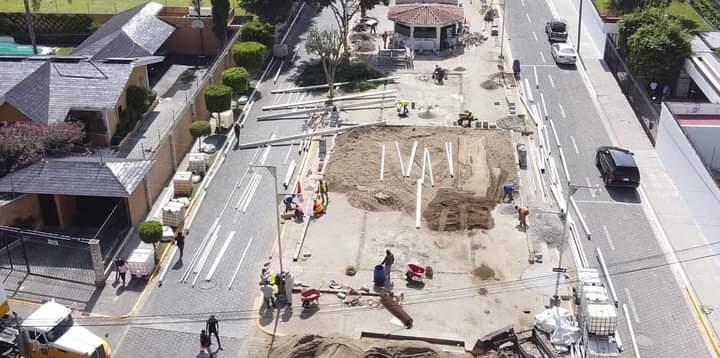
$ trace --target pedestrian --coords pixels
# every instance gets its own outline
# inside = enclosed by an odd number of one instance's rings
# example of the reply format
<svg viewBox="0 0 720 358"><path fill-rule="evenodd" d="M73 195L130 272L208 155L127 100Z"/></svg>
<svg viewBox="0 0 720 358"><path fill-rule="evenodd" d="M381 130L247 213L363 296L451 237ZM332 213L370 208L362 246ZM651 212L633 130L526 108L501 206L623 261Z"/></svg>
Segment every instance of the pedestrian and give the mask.
<svg viewBox="0 0 720 358"><path fill-rule="evenodd" d="M218 345L218 350L223 350L219 337L219 322L214 315L210 315L206 323L206 327L208 334L208 339L210 340L212 336L213 335L214 335L217 341Z"/></svg>
<svg viewBox="0 0 720 358"><path fill-rule="evenodd" d="M318 191L323 205L326 206L329 200L328 193L328 184L326 180L324 179L320 179L319 182L318 187Z"/></svg>
<svg viewBox="0 0 720 358"><path fill-rule="evenodd" d="M206 350L208 350L211 344L211 340L209 335L208 335L206 330L201 330L200 337L200 339L201 349Z"/></svg>
<svg viewBox="0 0 720 358"><path fill-rule="evenodd" d="M240 121L238 120L233 127L234 134L236 138L236 146L239 146L240 125Z"/></svg>
<svg viewBox="0 0 720 358"><path fill-rule="evenodd" d="M519 222L522 229L527 229L527 218L529 214L529 210L527 207L523 207L515 206L516 211L517 210Z"/></svg>
<svg viewBox="0 0 720 358"><path fill-rule="evenodd" d="M383 39L383 43L384 49L387 49L388 43L388 39L389 35L387 31L385 31L382 36Z"/></svg>
<svg viewBox="0 0 720 358"><path fill-rule="evenodd" d="M284 281L286 301L288 306L292 306L292 296L294 284L294 279L293 275L289 272L286 272Z"/></svg>
<svg viewBox="0 0 720 358"><path fill-rule="evenodd" d="M271 286L266 283L264 283L261 287L261 291L263 295L263 300L266 306L266 309L273 309L275 306L275 301L273 295L273 290Z"/></svg>
<svg viewBox="0 0 720 358"><path fill-rule="evenodd" d="M116 263L117 265L117 269L123 285L124 287L126 284L126 273L128 272L129 268L125 260L121 258L119 258Z"/></svg>
<svg viewBox="0 0 720 358"><path fill-rule="evenodd" d="M176 236L175 239L175 243L179 251L180 255L179 260L182 261L184 251L185 237L182 232L183 231L179 231Z"/></svg>
<svg viewBox="0 0 720 358"><path fill-rule="evenodd" d="M387 286L390 282L390 276L391 270L395 260L394 256L391 252L390 250L386 250L386 254L381 264L384 265L385 280Z"/></svg>
<svg viewBox="0 0 720 358"><path fill-rule="evenodd" d="M375 22L370 25L370 31L371 35L376 35L376 31L377 23Z"/></svg>
<svg viewBox="0 0 720 358"><path fill-rule="evenodd" d="M283 199L283 203L285 206L285 211L286 213L293 209L293 204L295 204L294 200L294 196L296 195L288 195Z"/></svg>
<svg viewBox="0 0 720 358"><path fill-rule="evenodd" d="M119 281L120 273L120 266L122 266L124 262L123 258L117 257L114 262L115 270L115 282L117 282Z"/></svg>
<svg viewBox="0 0 720 358"><path fill-rule="evenodd" d="M513 194L514 196L515 184L512 182L506 182L503 186L503 193L504 191L503 198L503 202L508 202L512 203L514 199Z"/></svg>

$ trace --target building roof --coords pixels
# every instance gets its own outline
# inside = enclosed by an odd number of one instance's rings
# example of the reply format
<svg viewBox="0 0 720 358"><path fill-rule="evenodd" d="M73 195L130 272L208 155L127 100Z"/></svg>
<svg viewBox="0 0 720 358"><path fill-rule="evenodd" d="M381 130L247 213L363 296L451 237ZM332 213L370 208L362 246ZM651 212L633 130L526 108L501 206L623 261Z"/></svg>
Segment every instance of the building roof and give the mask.
<svg viewBox="0 0 720 358"><path fill-rule="evenodd" d="M93 59L122 58L128 58L150 56L154 55L173 33L175 31L175 27L156 17L163 10L163 5L155 2L150 2L124 11L113 16L99 29L73 50L72 55L88 56Z"/></svg>
<svg viewBox="0 0 720 358"><path fill-rule="evenodd" d="M83 196L118 197L128 197L136 189L151 167L151 161L145 160L102 160L98 158L68 158L62 159L44 160L0 178L0 192L12 192L30 194L49 194Z"/></svg>
<svg viewBox="0 0 720 358"><path fill-rule="evenodd" d="M0 90L0 103L7 102L36 123L51 124L64 121L70 110L104 110L114 108L123 92L133 69L137 64L131 61L119 62L97 62L79 58L37 58L31 57L26 59L0 58Z"/></svg>
<svg viewBox="0 0 720 358"><path fill-rule="evenodd" d="M390 8L388 13L388 17L391 21L414 26L440 26L449 25L464 21L464 12L463 8L457 6L444 4L427 4L419 3L415 4L398 5Z"/></svg>

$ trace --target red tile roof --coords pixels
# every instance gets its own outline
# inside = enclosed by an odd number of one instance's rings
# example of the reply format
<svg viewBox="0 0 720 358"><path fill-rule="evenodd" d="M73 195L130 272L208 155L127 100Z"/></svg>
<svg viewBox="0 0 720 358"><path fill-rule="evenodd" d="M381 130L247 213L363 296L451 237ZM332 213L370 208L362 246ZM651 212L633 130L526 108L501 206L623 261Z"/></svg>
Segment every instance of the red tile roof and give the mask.
<svg viewBox="0 0 720 358"><path fill-rule="evenodd" d="M394 6L389 9L388 17L391 21L401 23L406 25L423 26L438 26L449 25L464 21L464 13L463 8L454 5L438 4L410 4L406 5L400 5Z"/></svg>

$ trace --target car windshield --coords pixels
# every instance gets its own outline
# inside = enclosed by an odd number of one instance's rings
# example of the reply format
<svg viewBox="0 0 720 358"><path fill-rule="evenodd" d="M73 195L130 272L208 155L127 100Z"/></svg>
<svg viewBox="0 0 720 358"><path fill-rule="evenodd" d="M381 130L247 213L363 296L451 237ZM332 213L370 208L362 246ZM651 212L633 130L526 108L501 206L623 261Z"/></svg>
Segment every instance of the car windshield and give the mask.
<svg viewBox="0 0 720 358"><path fill-rule="evenodd" d="M561 32L561 33L566 31L566 24L561 22L552 22L550 25L552 31L555 32Z"/></svg>
<svg viewBox="0 0 720 358"><path fill-rule="evenodd" d="M48 340L52 342L56 341L58 339L68 331L72 327L74 323L71 315L68 314L65 318L54 327L48 331L46 335Z"/></svg>
<svg viewBox="0 0 720 358"><path fill-rule="evenodd" d="M562 48L561 50L560 48L560 53L564 54L565 55L575 55L575 50L572 48Z"/></svg>

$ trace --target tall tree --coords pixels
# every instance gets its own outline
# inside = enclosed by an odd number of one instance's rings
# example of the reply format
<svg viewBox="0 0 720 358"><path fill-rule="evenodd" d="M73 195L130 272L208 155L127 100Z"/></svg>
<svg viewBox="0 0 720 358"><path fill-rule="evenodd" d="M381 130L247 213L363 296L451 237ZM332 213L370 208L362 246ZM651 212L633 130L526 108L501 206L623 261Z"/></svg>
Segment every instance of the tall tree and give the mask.
<svg viewBox="0 0 720 358"><path fill-rule="evenodd" d="M361 17L365 17L366 15L367 10L371 10L372 9L377 5L382 4L387 6L389 4L389 0L360 0L360 5Z"/></svg>
<svg viewBox="0 0 720 358"><path fill-rule="evenodd" d="M689 36L675 19L661 24L644 25L628 38L627 45L626 59L632 73L645 82L656 81L666 84L674 82L683 66L685 60L691 53L691 45Z"/></svg>
<svg viewBox="0 0 720 358"><path fill-rule="evenodd" d="M307 36L305 47L308 52L319 56L328 86L328 96L331 100L334 95L335 74L337 67L341 60L341 54L343 43L340 33L336 30L323 30L311 29Z"/></svg>
<svg viewBox="0 0 720 358"><path fill-rule="evenodd" d="M227 38L227 26L228 16L230 8L229 0L211 0L212 6L213 27L213 31L216 36L221 42L224 46Z"/></svg>
<svg viewBox="0 0 720 358"><path fill-rule="evenodd" d="M653 7L644 10L625 15L620 23L619 32L619 41L618 45L621 50L626 51L628 39L641 27L645 25L662 24L668 19L668 14L662 9Z"/></svg>
<svg viewBox="0 0 720 358"><path fill-rule="evenodd" d="M345 54L349 54L349 49L348 40L350 29L350 24L352 19L361 9L361 4L364 0L305 0L318 8L329 8L333 14L338 27L341 40L341 44ZM373 0L367 0L371 2Z"/></svg>

